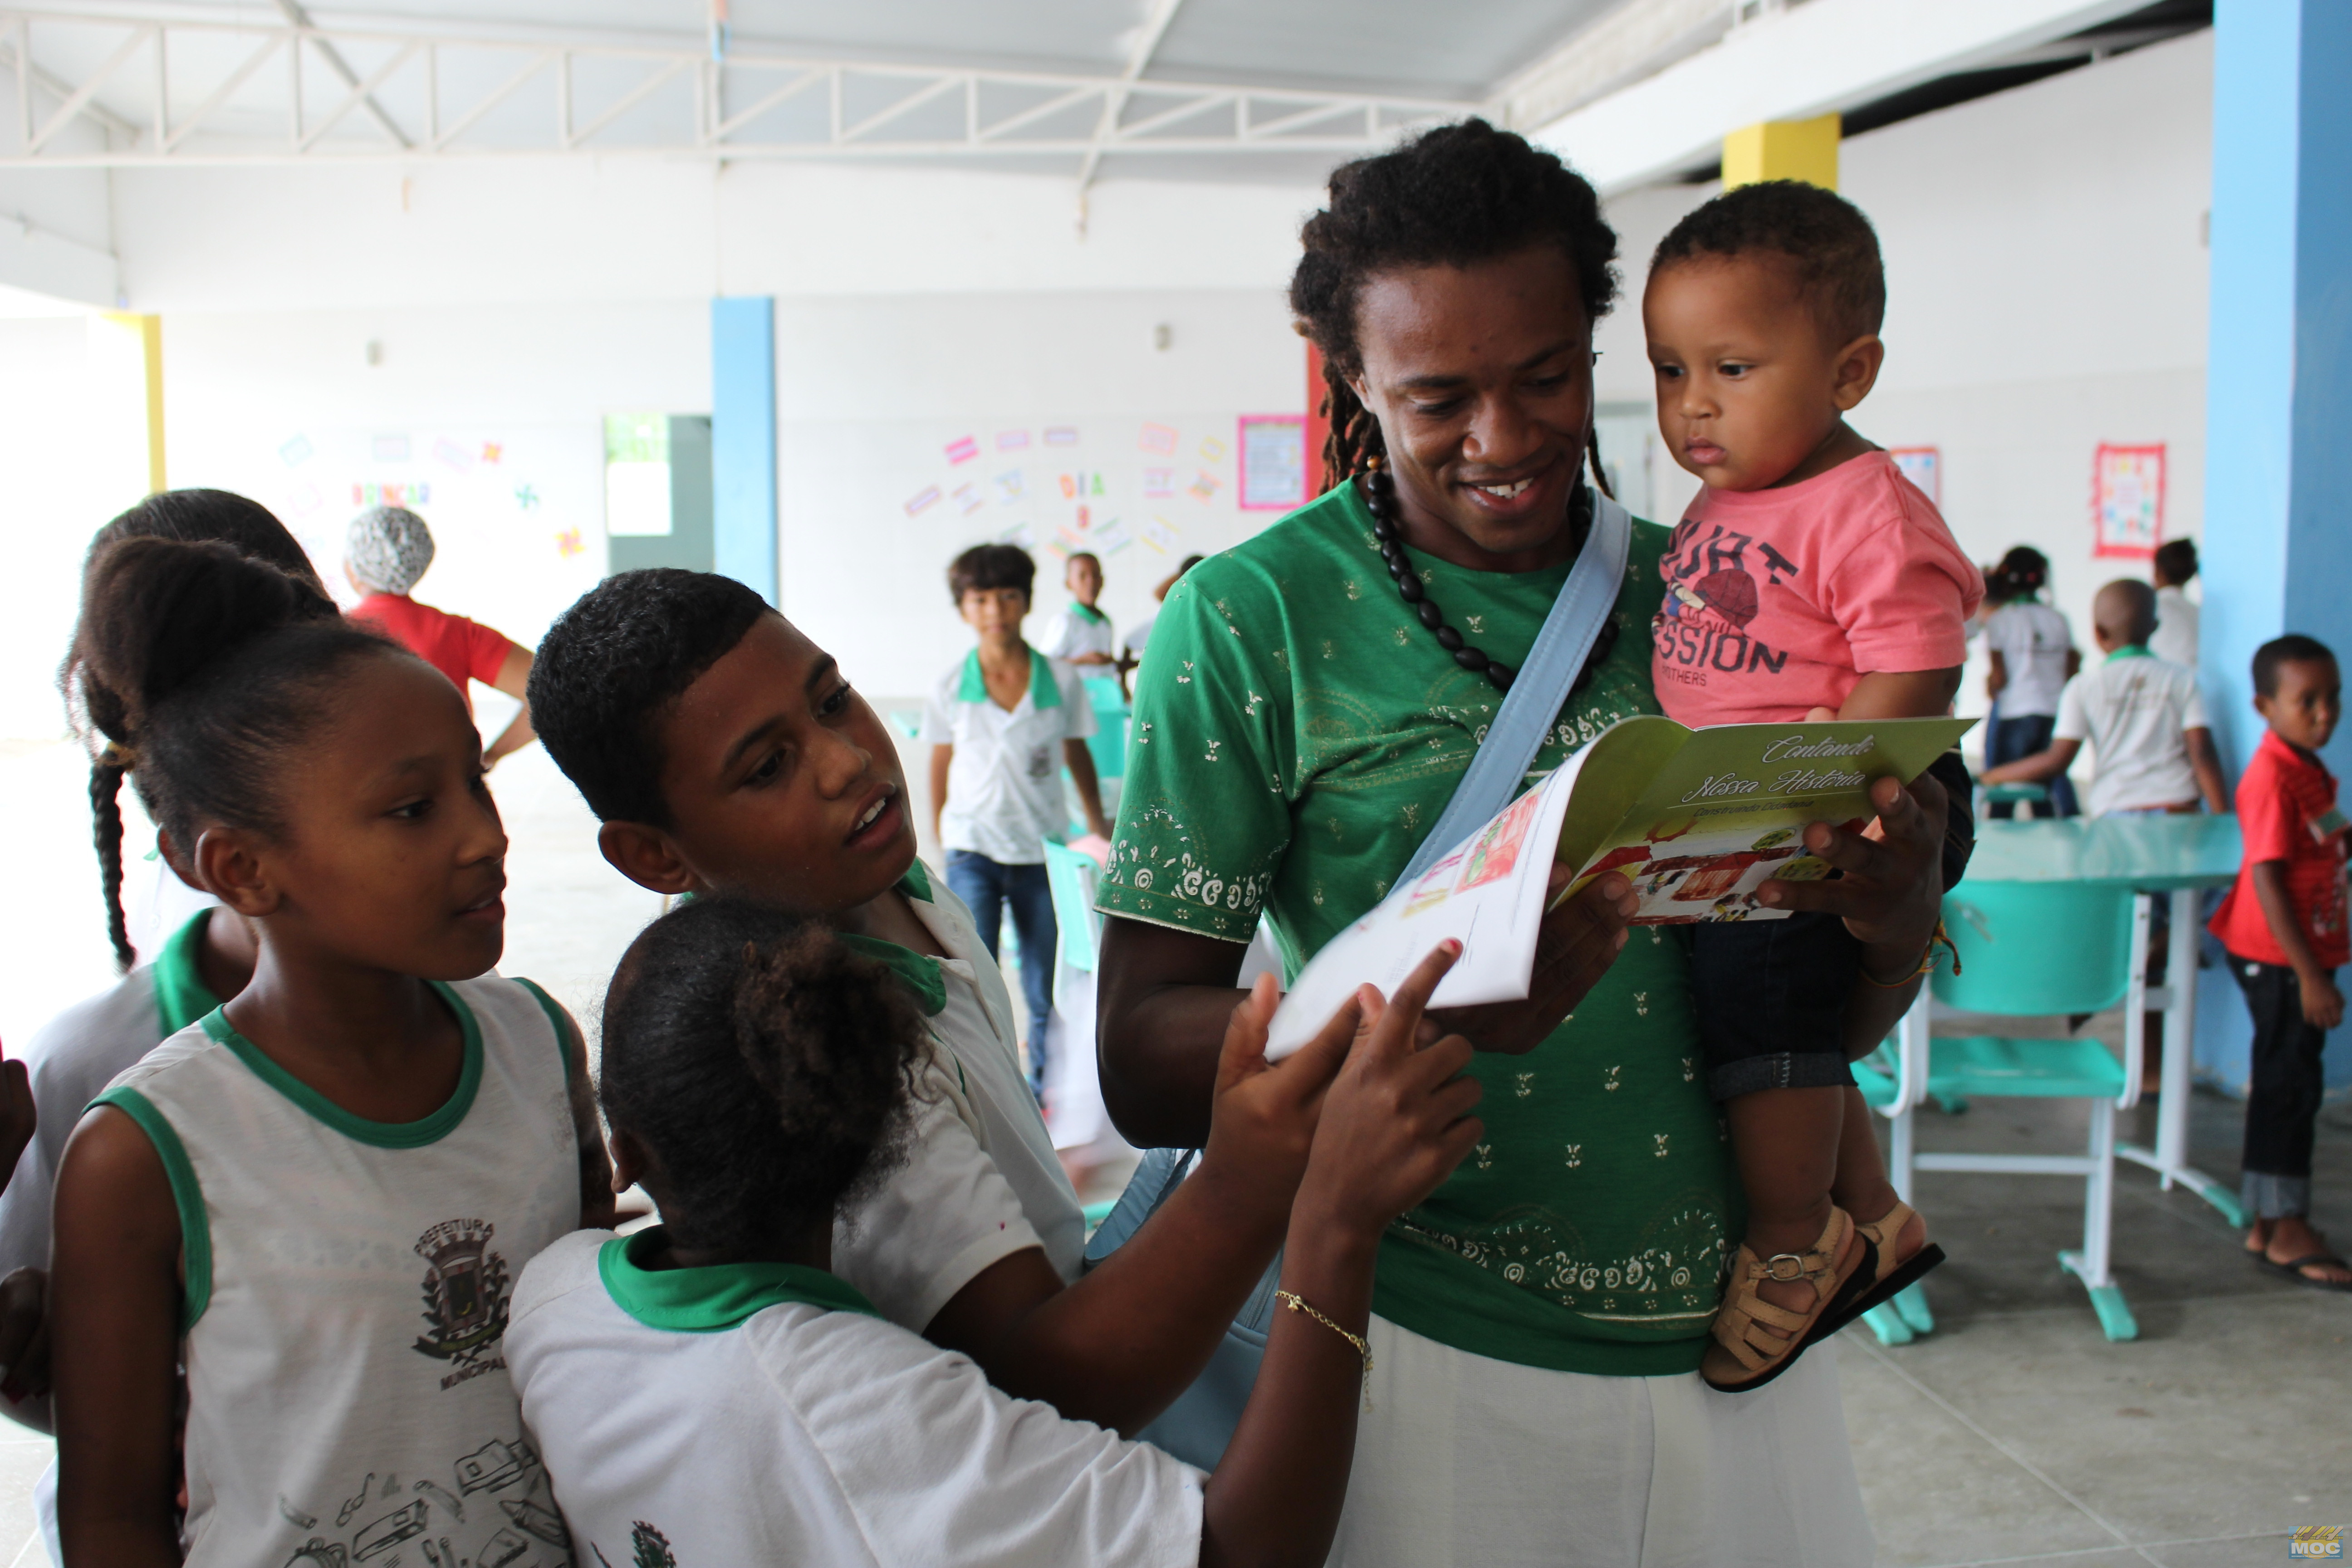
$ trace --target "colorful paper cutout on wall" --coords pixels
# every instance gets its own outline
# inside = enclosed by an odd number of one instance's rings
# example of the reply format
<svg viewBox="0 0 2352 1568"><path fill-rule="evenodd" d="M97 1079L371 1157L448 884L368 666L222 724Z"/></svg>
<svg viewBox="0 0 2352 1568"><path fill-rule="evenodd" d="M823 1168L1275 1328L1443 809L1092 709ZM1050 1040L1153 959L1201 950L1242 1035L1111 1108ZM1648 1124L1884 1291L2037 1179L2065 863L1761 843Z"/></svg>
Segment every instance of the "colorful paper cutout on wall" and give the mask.
<svg viewBox="0 0 2352 1568"><path fill-rule="evenodd" d="M1926 495L1931 502L1941 505L1940 482L1940 449L1933 446L1890 447L1889 452L1902 475Z"/></svg>
<svg viewBox="0 0 2352 1568"><path fill-rule="evenodd" d="M1165 499L1172 497L1176 492L1174 469L1169 468L1148 468L1142 470L1141 489L1145 499Z"/></svg>
<svg viewBox="0 0 2352 1568"><path fill-rule="evenodd" d="M1044 431L1044 444L1050 447L1064 447L1078 445L1078 432L1075 426L1046 426Z"/></svg>
<svg viewBox="0 0 2352 1568"><path fill-rule="evenodd" d="M1018 501L1024 492L1024 478L1023 470L1016 468L998 474L994 481L1003 500L1007 502Z"/></svg>
<svg viewBox="0 0 2352 1568"><path fill-rule="evenodd" d="M1026 448L1030 443L1029 432L1025 429L999 431L995 437L995 446L998 450L1010 450Z"/></svg>
<svg viewBox="0 0 2352 1568"><path fill-rule="evenodd" d="M278 455L288 467L298 467L314 455L314 447L307 436L297 434L278 447Z"/></svg>
<svg viewBox="0 0 2352 1568"><path fill-rule="evenodd" d="M985 502L976 484L967 482L954 489L950 497L958 506L962 515L968 516L979 510Z"/></svg>
<svg viewBox="0 0 2352 1568"><path fill-rule="evenodd" d="M1187 487L1188 492L1204 504L1212 500L1222 483L1216 477L1203 470L1198 473L1193 483Z"/></svg>
<svg viewBox="0 0 2352 1568"><path fill-rule="evenodd" d="M2147 559L2162 542L2165 492L2166 445L2102 445L2095 449L2093 500L2094 555L2100 558Z"/></svg>
<svg viewBox="0 0 2352 1568"><path fill-rule="evenodd" d="M380 435L373 438L372 454L375 462L402 463L410 460L411 444L409 437L403 435Z"/></svg>
<svg viewBox="0 0 2352 1568"><path fill-rule="evenodd" d="M501 461L503 447L500 443L485 441L482 446L480 459L484 464L496 465Z"/></svg>
<svg viewBox="0 0 2352 1568"><path fill-rule="evenodd" d="M1180 542L1181 531L1164 519L1155 516L1141 522L1140 531L1145 543L1163 552L1172 552Z"/></svg>
<svg viewBox="0 0 2352 1568"><path fill-rule="evenodd" d="M306 516L318 510L325 502L316 485L305 482L288 494L289 507L298 517Z"/></svg>
<svg viewBox="0 0 2352 1568"><path fill-rule="evenodd" d="M1199 455L1202 459L1213 462L1222 460L1227 449L1222 441L1213 437L1203 438L1198 449Z"/></svg>
<svg viewBox="0 0 2352 1568"><path fill-rule="evenodd" d="M380 506L419 508L430 505L432 486L427 482L355 482L352 486L352 505L362 508Z"/></svg>
<svg viewBox="0 0 2352 1568"><path fill-rule="evenodd" d="M446 466L461 474L468 470L476 460L473 455L462 448L454 441L446 437L443 437L435 444L434 457Z"/></svg>
<svg viewBox="0 0 2352 1568"><path fill-rule="evenodd" d="M575 527L560 531L553 536L560 554L563 559L570 559L583 553L585 548L581 530Z"/></svg>
<svg viewBox="0 0 2352 1568"><path fill-rule="evenodd" d="M919 515L939 502L943 495L939 486L934 485L926 488L904 503L904 510L910 518Z"/></svg>
<svg viewBox="0 0 2352 1568"><path fill-rule="evenodd" d="M981 449L976 437L966 436L948 444L944 449L950 465L958 465L976 458Z"/></svg>
<svg viewBox="0 0 2352 1568"><path fill-rule="evenodd" d="M1244 510L1291 510L1307 500L1305 419L1300 416L1243 416L1238 422L1239 462L1238 506Z"/></svg>
<svg viewBox="0 0 2352 1568"><path fill-rule="evenodd" d="M1142 426L1139 437L1139 449L1166 455L1171 455L1175 452L1179 433L1173 426L1147 422Z"/></svg>
<svg viewBox="0 0 2352 1568"><path fill-rule="evenodd" d="M1127 523L1121 519L1112 519L1094 530L1091 535L1091 548L1100 554L1114 554L1133 543L1133 535Z"/></svg>
<svg viewBox="0 0 2352 1568"><path fill-rule="evenodd" d="M515 488L514 498L520 510L535 510L541 506L541 499L533 485L526 482Z"/></svg>
<svg viewBox="0 0 2352 1568"><path fill-rule="evenodd" d="M1013 544L1025 550L1034 549L1035 538L1034 528L1029 522L1024 521L1014 525L997 535L997 542Z"/></svg>

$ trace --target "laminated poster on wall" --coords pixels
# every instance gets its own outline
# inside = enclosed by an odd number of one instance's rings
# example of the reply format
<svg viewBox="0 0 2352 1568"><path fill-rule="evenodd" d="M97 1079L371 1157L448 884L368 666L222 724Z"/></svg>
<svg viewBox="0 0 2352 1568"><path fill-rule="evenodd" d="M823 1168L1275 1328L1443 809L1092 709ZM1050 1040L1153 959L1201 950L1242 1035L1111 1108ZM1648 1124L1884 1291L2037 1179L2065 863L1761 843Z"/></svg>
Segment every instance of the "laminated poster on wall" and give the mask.
<svg viewBox="0 0 2352 1568"><path fill-rule="evenodd" d="M1801 833L1814 820L1861 827L1874 815L1866 796L1870 782L1890 773L1909 782L1977 721L1938 719L1725 725L1694 731L1661 716L1636 716L1611 725L1585 748L1327 944L1293 983L1270 1026L1267 1058L1274 1060L1302 1047L1364 982L1391 993L1441 941L1460 941L1464 952L1432 997L1434 1005L1458 1007L1528 997L1538 931L1545 911L1612 870L1628 878L1639 900L1632 923L1651 925L1780 919L1789 912L1759 906L1755 893L1766 879L1819 880L1831 868L1804 850ZM1558 899L1546 902L1549 868L1559 862L1573 871Z"/></svg>
<svg viewBox="0 0 2352 1568"><path fill-rule="evenodd" d="M1306 500L1306 422L1303 416L1243 416L1238 422L1238 505L1244 510L1293 510Z"/></svg>
<svg viewBox="0 0 2352 1568"><path fill-rule="evenodd" d="M2167 448L2164 444L2118 445L2102 444L2095 449L2093 495L2094 555L2102 558L2148 560L2163 540Z"/></svg>
<svg viewBox="0 0 2352 1568"><path fill-rule="evenodd" d="M1889 447L1888 454L1895 461L1899 472L1939 508L1943 504L1940 491L1941 464L1939 448L1932 446Z"/></svg>
<svg viewBox="0 0 2352 1568"><path fill-rule="evenodd" d="M255 497L277 513L301 543L331 589L347 605L357 600L341 570L348 521L370 505L402 505L424 516L435 537L436 557L415 593L422 601L494 626L526 647L534 644L556 615L601 579L605 562L606 461L603 432L595 426L386 428L380 426L255 433L247 445L214 454L214 464L188 479Z"/></svg>

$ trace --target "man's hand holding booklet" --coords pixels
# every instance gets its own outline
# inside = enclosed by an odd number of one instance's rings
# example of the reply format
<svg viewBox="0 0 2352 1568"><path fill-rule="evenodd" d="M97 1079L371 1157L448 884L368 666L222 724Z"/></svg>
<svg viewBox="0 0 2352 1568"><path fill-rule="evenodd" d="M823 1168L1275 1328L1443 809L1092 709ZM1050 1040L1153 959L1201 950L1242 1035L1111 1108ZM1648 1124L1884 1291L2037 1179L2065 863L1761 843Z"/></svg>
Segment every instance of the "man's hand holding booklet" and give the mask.
<svg viewBox="0 0 2352 1568"><path fill-rule="evenodd" d="M1266 1058L1276 1060L1302 1046L1364 982L1389 992L1440 941L1460 940L1464 953L1433 994L1434 1007L1464 1006L1526 998L1553 863L1575 868L1558 903L1612 869L1631 880L1639 902L1633 924L1777 919L1786 913L1757 904L1755 890L1767 879L1815 880L1830 868L1803 849L1801 832L1813 820L1860 826L1874 815L1866 795L1872 781L1891 774L1909 784L1975 722L1949 718L1728 725L1694 731L1661 716L1624 719L1325 946L1295 981L1271 1024Z"/></svg>

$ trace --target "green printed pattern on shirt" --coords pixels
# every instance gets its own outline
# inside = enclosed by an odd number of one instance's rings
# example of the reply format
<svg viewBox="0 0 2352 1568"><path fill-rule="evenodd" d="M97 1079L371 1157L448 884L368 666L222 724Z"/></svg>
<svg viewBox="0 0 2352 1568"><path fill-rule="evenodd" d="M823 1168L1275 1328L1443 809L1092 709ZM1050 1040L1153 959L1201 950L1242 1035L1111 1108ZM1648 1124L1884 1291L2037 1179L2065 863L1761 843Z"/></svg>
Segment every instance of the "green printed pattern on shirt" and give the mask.
<svg viewBox="0 0 2352 1568"><path fill-rule="evenodd" d="M1394 591L1358 493L1345 487L1192 571L1169 595L1139 688L1126 789L1098 902L1101 910L1240 943L1268 915L1291 973L1383 896L1449 798L1502 700L1485 677L1457 667ZM1646 927L1570 1020L1528 1056L1478 1058L1486 1138L1433 1199L1392 1226L1378 1272L1376 1310L1403 1326L1464 1350L1526 1364L1628 1376L1695 1368L1738 1219L1722 1122L1704 1092L1684 946L1675 934ZM1560 713L1537 759L1538 772L1554 768L1619 717L1654 712L1648 617L1667 531L1637 522L1610 658ZM1472 572L1412 552L1429 594L1469 642L1515 668L1522 662L1570 568L1512 575Z"/></svg>

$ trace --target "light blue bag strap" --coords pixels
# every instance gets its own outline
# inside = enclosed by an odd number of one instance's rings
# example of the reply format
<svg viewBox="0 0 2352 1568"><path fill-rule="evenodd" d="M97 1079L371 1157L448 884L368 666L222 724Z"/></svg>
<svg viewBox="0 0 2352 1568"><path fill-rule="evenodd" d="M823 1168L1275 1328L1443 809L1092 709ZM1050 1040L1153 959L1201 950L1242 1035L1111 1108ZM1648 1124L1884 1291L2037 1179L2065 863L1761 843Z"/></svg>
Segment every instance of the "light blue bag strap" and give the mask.
<svg viewBox="0 0 2352 1568"><path fill-rule="evenodd" d="M1585 545L1451 800L1397 880L1399 886L1421 875L1430 865L1504 809L1517 794L1619 596L1630 547L1631 516L1621 505L1595 491L1593 524Z"/></svg>

